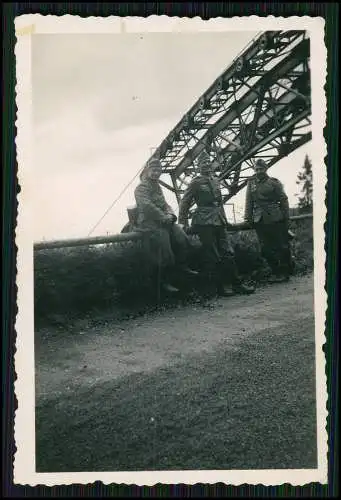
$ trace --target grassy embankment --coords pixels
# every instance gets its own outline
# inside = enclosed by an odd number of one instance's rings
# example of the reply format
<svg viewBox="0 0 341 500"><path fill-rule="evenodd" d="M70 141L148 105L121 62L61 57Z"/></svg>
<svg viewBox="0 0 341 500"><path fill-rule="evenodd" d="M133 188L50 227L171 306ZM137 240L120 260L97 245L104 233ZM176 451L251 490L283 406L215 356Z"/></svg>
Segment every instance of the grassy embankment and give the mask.
<svg viewBox="0 0 341 500"><path fill-rule="evenodd" d="M228 342L211 351L206 350L149 372L133 373L94 384L92 371L83 363L84 349L77 347L77 357L72 361L66 389L60 396L54 388L38 399L36 409L36 464L38 472L132 470L221 469L316 468L316 435L314 341L314 320L308 314L304 322L289 311L281 320L281 325L253 331L253 327L234 345ZM65 373L65 357L75 355L67 350L73 329L68 324L81 315L91 317L93 312L108 311L113 315L132 314L132 308L124 299L134 295L143 298L133 313L143 310L150 297L147 265L142 253L135 247L110 247L100 250L79 249L36 253L36 319L63 324L65 328L48 328L49 341L41 341L36 360L50 353L53 358L53 381L57 385L58 371ZM309 220L300 222L293 229L297 236L294 246L297 274L309 272L313 268L312 224ZM261 265L254 235L250 231L234 236L240 269L247 275ZM113 350L117 341L114 330L110 330ZM83 337L74 337L78 347ZM97 356L98 343L91 346ZM302 289L297 292L303 305ZM303 297L307 290L303 286Z"/></svg>
<svg viewBox="0 0 341 500"><path fill-rule="evenodd" d="M64 323L83 315L110 309L117 310L117 314L123 317L140 311L155 304L155 298L151 292L150 271L147 258L140 247L129 245L109 245L98 247L83 247L35 252L34 260L35 298L35 318L37 326L42 323ZM231 236L235 247L236 258L240 272L247 277L257 270L260 276L267 274L259 252L257 240L254 231L244 231ZM290 226L296 235L292 245L295 262L295 274L303 274L313 269L313 238L312 219L293 222ZM180 300L200 300L200 290ZM196 253L192 258L196 261Z"/></svg>
<svg viewBox="0 0 341 500"><path fill-rule="evenodd" d="M249 335L233 349L223 348L187 358L173 366L166 366L148 373L137 373L91 386L65 391L61 396L39 399L36 406L37 472L140 470L237 469L316 468L316 430L313 320L294 320L279 327L266 329L254 335Z"/></svg>

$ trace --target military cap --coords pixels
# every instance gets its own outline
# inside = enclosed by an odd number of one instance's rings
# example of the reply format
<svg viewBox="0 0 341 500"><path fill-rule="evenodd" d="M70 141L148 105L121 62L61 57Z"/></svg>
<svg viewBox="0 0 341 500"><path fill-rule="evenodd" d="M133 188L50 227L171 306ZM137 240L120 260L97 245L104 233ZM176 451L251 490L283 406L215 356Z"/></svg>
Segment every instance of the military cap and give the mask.
<svg viewBox="0 0 341 500"><path fill-rule="evenodd" d="M149 169L149 168L156 167L162 168L160 160L157 158L151 158L146 164L143 169L140 175L140 177L141 181L144 177L144 176Z"/></svg>
<svg viewBox="0 0 341 500"><path fill-rule="evenodd" d="M262 167L267 169L268 167L266 163L263 159L259 158L260 159L256 159L258 160L256 161L254 166L258 165Z"/></svg>

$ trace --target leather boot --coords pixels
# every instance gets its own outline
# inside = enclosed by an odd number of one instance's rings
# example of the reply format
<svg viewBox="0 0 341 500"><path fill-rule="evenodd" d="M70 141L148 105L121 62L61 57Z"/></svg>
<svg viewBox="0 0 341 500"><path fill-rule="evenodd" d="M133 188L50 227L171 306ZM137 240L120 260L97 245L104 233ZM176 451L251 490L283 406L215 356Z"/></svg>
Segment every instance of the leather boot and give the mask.
<svg viewBox="0 0 341 500"><path fill-rule="evenodd" d="M181 268L180 266L180 271L185 274L189 276L198 276L198 271L193 270L188 267L182 266Z"/></svg>
<svg viewBox="0 0 341 500"><path fill-rule="evenodd" d="M215 276L216 286L217 295L223 297L229 297L235 295L235 293L233 289L233 287L228 288L227 286L226 288L225 282L223 278L224 275L221 271L219 274L219 270L218 268L218 272Z"/></svg>
<svg viewBox="0 0 341 500"><path fill-rule="evenodd" d="M272 284L277 283L281 283L289 280L289 276L280 275L276 274L273 274L269 277L268 282Z"/></svg>
<svg viewBox="0 0 341 500"><path fill-rule="evenodd" d="M161 285L163 290L168 293L174 294L179 292L179 289L168 283L164 283Z"/></svg>
<svg viewBox="0 0 341 500"><path fill-rule="evenodd" d="M253 294L255 291L255 286L247 285L244 283L243 283L240 282L233 285L233 291L238 294L247 294L245 295Z"/></svg>
<svg viewBox="0 0 341 500"><path fill-rule="evenodd" d="M221 297L230 297L235 295L235 293L233 289L228 289L221 283L220 282L217 286L217 295Z"/></svg>

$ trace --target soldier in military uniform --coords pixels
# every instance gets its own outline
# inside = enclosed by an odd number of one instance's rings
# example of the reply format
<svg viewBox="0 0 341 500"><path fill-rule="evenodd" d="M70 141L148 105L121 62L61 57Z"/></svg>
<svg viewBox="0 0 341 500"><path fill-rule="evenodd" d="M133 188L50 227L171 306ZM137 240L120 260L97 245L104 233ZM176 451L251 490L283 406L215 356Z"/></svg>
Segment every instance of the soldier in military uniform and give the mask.
<svg viewBox="0 0 341 500"><path fill-rule="evenodd" d="M186 225L189 209L194 201L197 206L192 221L192 229L199 237L202 245L204 272L208 280L215 288L218 295L226 296L231 294L224 286L228 280L232 286L232 293L253 293L255 289L242 283L238 273L233 250L228 238L226 227L228 223L225 214L220 186L218 179L212 175L212 168L209 156L205 150L198 158L200 173L189 185L181 200L179 212L179 222Z"/></svg>
<svg viewBox="0 0 341 500"><path fill-rule="evenodd" d="M152 159L147 165L140 177L141 181L135 190L135 196L137 211L137 230L148 233L144 239L145 249L149 256L163 288L169 292L176 292L179 290L168 282L172 273L172 269L176 266L180 268L182 273L195 276L197 272L190 269L187 265L188 256L190 248L190 242L188 237L181 227L176 222L177 218L170 206L167 204L160 185L158 181L162 171L159 159Z"/></svg>
<svg viewBox="0 0 341 500"><path fill-rule="evenodd" d="M272 275L269 280L273 282L288 280L291 270L291 255L289 237L289 208L288 199L281 182L277 179L268 176L266 163L260 158L256 163L254 168L255 174L248 182L246 194L245 220L254 226L261 246L263 256L268 263L272 271Z"/></svg>

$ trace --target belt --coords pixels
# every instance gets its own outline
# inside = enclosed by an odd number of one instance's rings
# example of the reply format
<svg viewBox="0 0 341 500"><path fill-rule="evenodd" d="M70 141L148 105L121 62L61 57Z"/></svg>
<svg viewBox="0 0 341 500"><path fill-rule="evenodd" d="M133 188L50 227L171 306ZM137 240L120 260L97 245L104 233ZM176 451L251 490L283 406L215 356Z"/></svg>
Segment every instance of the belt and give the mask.
<svg viewBox="0 0 341 500"><path fill-rule="evenodd" d="M211 204L207 205L198 205L198 208L213 208L211 207L217 208L222 206L220 202L212 202Z"/></svg>

